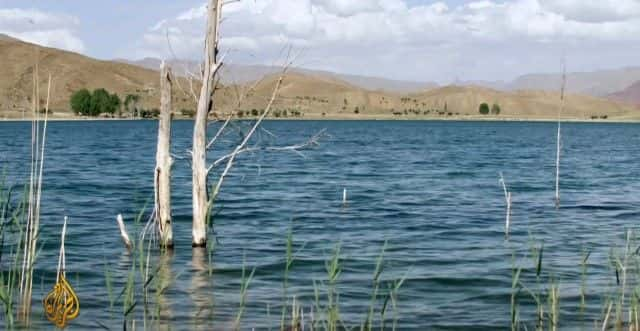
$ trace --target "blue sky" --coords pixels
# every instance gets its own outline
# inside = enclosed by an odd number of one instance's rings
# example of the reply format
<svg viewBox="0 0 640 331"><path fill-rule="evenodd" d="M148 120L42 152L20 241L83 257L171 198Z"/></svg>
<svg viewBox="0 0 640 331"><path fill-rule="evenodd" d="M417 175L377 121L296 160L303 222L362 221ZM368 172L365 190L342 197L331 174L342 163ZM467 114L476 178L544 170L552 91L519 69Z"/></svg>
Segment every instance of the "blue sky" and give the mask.
<svg viewBox="0 0 640 331"><path fill-rule="evenodd" d="M239 63L276 63L282 47L289 45L302 51L300 65L341 72L382 76L400 79L447 82L455 79L476 80L504 80L527 72L557 72L562 54L566 54L572 71L587 71L604 68L639 65L640 47L640 0L450 0L438 1L404 0L244 0L225 9L222 46L229 52L228 60ZM0 32L41 44L80 52L100 59L155 57L177 57L195 59L200 56L203 25L203 0L125 0L82 1L78 0L0 0ZM174 53L170 53L166 37L168 33Z"/></svg>

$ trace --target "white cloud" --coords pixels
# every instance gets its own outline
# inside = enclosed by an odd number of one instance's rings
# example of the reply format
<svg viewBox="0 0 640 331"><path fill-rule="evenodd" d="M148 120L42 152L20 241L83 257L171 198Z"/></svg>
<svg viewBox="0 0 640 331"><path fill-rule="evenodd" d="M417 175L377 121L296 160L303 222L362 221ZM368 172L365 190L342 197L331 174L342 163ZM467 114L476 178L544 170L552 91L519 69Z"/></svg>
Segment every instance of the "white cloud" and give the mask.
<svg viewBox="0 0 640 331"><path fill-rule="evenodd" d="M49 13L37 10L15 9L0 9L0 33L6 34L13 37L45 46L59 48L82 53L85 49L84 42L76 35L75 31L80 21L75 17L69 15Z"/></svg>
<svg viewBox="0 0 640 331"><path fill-rule="evenodd" d="M586 22L595 23L602 22L621 21L640 18L640 1L636 0L539 0L545 9L559 14L568 19L581 22Z"/></svg>
<svg viewBox="0 0 640 331"><path fill-rule="evenodd" d="M437 76L423 79L450 79L454 76L508 76L514 73L504 73L482 65L479 54L483 56L482 62L501 68L501 63L513 61L510 57L520 53L534 57L543 49L547 52L546 61L514 61L521 63L532 62L531 72L551 63L551 57L557 58L562 48L583 48L594 43L617 45L640 41L640 0L523 0L501 1L481 0L454 7L438 2L410 6L405 0L268 0L254 1L245 0L225 6L222 47L234 50L232 58L244 61L272 63L285 43L304 47L306 61L324 69L343 70L367 74L381 74L404 78L418 79L417 75L429 74ZM201 54L206 6L202 5L160 22L148 30L140 47L140 53L162 57L168 56L165 33L169 28L173 47L179 57L199 58ZM418 66L422 71L411 70Z"/></svg>

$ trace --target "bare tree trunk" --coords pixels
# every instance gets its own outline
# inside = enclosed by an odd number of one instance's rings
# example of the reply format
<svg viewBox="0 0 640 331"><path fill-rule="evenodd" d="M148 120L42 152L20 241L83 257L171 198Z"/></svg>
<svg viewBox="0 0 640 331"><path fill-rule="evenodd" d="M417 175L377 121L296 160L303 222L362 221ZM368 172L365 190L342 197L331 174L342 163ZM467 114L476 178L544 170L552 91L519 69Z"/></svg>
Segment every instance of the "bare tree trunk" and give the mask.
<svg viewBox="0 0 640 331"><path fill-rule="evenodd" d="M192 247L205 247L207 242L207 217L209 210L209 201L207 193L207 178L206 151L207 140L206 133L208 115L213 107L213 94L215 86L215 78L219 65L217 60L218 30L222 0L208 0L207 31L205 42L205 54L202 84L195 116L192 156L193 221L192 230Z"/></svg>
<svg viewBox="0 0 640 331"><path fill-rule="evenodd" d="M155 194L155 207L156 223L159 229L161 246L169 248L173 247L171 217L171 169L173 161L170 154L171 136L172 104L172 85L169 68L163 60L161 67L161 104L158 135L155 176L154 180Z"/></svg>

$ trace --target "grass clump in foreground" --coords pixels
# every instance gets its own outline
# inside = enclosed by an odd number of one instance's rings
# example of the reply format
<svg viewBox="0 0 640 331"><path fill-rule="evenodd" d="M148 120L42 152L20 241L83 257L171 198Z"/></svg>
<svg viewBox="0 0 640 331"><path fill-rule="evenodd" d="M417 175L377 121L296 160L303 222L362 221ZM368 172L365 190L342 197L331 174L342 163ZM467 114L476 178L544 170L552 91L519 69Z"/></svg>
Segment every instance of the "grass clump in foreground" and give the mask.
<svg viewBox="0 0 640 331"><path fill-rule="evenodd" d="M286 238L281 302L275 305L280 308L279 325L274 329L285 330L327 330L332 331L349 329L353 330L396 329L399 323L398 298L401 288L406 278L406 274L400 279L382 279L385 269L384 254L388 245L384 244L380 254L376 261L372 277L372 289L370 302L360 321L346 321L342 319L338 287L343 271L343 255L340 244L335 245L332 253L325 262L325 275L323 280L314 281L314 292L311 301L304 302L298 299L303 293L290 294L289 283L290 272L295 269L297 256L304 249L304 245L295 251L293 232L290 228ZM171 281L163 280L162 269L168 267L162 265L162 257L168 253L152 249L155 245L149 245L149 241L154 239L145 238L146 242L138 240L131 252L130 265L122 289L118 295L113 294L113 275L105 270L105 285L109 291L108 296L111 307L117 306L118 301L122 306L122 317L114 317L123 321L123 327L129 329L135 327L152 330L169 327L170 319L165 316L161 306L164 294ZM253 283L259 270L246 264L244 257L239 281L238 300L235 316L228 328L236 330L247 329L260 326L243 323L250 302L249 295ZM211 283L216 272L211 257L216 252L202 252L203 265L200 271L195 271L193 283L202 276ZM196 319L196 327L203 327L219 325L211 313L207 319ZM193 302L199 308L197 316L206 310L213 312L213 299L207 303L210 307L203 307L202 303ZM267 320L271 320L271 305L267 309ZM154 272L146 271L154 268L149 265L159 263ZM216 294L212 292L203 294L212 297ZM138 250L143 245L147 250ZM141 268L140 263L145 263Z"/></svg>
<svg viewBox="0 0 640 331"><path fill-rule="evenodd" d="M637 238L633 231L629 230L625 234L623 248L612 248L609 255L609 273L611 277L611 286L601 286L591 290L603 292L603 296L590 295L587 280L591 251L583 249L581 258L577 265L580 270L579 274L580 282L576 302L578 307L570 307L568 303L563 303L562 294L569 299L574 295L570 290L562 288L559 278L550 270L544 268L544 245L536 243L532 240L529 256L532 262L531 267L527 268L517 264L515 254L513 260L510 311L511 330L561 330L563 325L562 311L568 312L577 311L580 320L570 322L582 322L585 329L608 330L621 330L640 331L640 247L637 243ZM522 319L522 304L531 303L535 306L534 318ZM601 312L595 319L593 313L590 318L584 313L594 300L598 301L594 306L602 306Z"/></svg>
<svg viewBox="0 0 640 331"><path fill-rule="evenodd" d="M339 243L335 245L332 253L325 263L325 280L314 280L314 291L308 297L314 299L306 302L298 299L303 293L290 294L289 285L290 272L295 269L297 256L305 247L296 248L291 227L286 237L282 292L282 301L275 305L281 308L279 330L351 330L396 329L399 321L397 309L398 296L406 277L385 280L382 276L385 270L384 255L387 245L386 241L375 264L372 276L370 302L360 321L344 321L341 315L340 295L338 288L343 271L343 252ZM155 330L159 328L170 328L171 318L167 317L166 292L182 272L172 275L170 266L172 253L159 247L153 227L143 223L144 209L135 217L134 226L138 234L129 253L124 272L119 272L105 263L104 272L104 288L95 290L104 292L111 321L95 321L96 326L106 329L119 324L125 329ZM2 309L1 320L7 330L16 327L15 318L19 312L16 302L20 295L19 290L25 226L28 202L28 194L21 198L15 196L13 188L8 188L0 179L0 302ZM254 327L243 323L247 308L252 283L258 271L255 267L247 266L243 258L236 316L231 326L237 330ZM203 277L212 282L216 269L214 265L215 245L208 245L209 249L203 253L203 272L194 271L193 277ZM216 325L213 314L200 321L197 326ZM33 327L47 323L42 316L36 316L36 323ZM213 286L210 293L200 293L205 296L214 297ZM21 328L30 329L30 324L20 324ZM35 277L45 276L38 269ZM209 308L213 313L214 308L212 299Z"/></svg>
<svg viewBox="0 0 640 331"><path fill-rule="evenodd" d="M22 272L23 256L25 252L26 242L27 239L25 235L29 205L29 188L25 187L25 193L22 198L16 199L13 187L6 184L4 175L0 180L0 303L2 306L2 320L7 329L13 328L15 324L15 317L24 322L29 322L22 319L18 312L20 307L18 303L21 296L21 280L24 276ZM27 267L27 272L32 272L39 250L31 258L31 262Z"/></svg>

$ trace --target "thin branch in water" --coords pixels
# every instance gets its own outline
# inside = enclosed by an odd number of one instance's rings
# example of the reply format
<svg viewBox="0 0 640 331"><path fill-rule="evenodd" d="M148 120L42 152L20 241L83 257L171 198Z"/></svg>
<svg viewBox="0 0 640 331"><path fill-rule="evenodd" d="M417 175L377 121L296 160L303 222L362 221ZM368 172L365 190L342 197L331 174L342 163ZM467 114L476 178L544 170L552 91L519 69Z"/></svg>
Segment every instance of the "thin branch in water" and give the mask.
<svg viewBox="0 0 640 331"><path fill-rule="evenodd" d="M563 69L560 100L561 103L558 111L557 132L556 168L555 189L555 204L556 208L559 208L560 204L559 181L560 179L560 164L561 142L561 123L560 118L564 109L565 103L566 74L566 59L563 58Z"/></svg>
<svg viewBox="0 0 640 331"><path fill-rule="evenodd" d="M511 203L512 199L511 198L512 196L510 191L508 191L502 172L500 172L500 178L499 182L503 185L502 186L504 192L506 205L506 210L505 231L505 236L509 236L510 231L511 215Z"/></svg>

